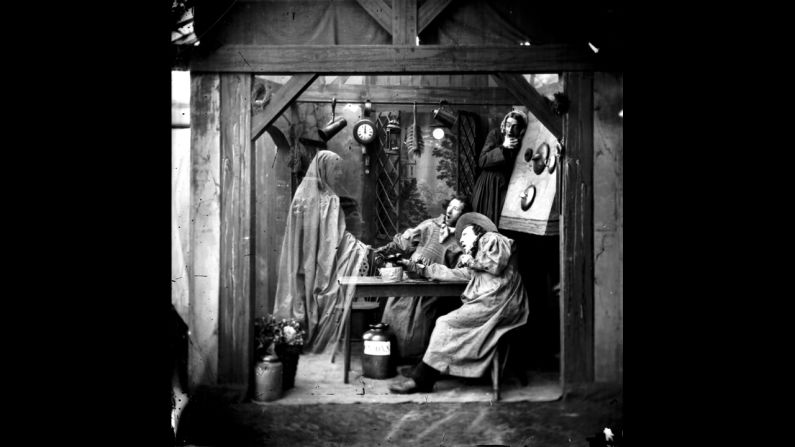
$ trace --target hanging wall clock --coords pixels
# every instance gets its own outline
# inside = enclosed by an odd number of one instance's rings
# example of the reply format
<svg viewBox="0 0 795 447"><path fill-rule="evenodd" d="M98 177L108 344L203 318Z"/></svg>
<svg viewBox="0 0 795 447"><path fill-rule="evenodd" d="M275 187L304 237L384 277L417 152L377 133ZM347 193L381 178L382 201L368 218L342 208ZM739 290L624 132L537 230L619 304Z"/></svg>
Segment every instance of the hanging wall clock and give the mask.
<svg viewBox="0 0 795 447"><path fill-rule="evenodd" d="M367 145L374 141L376 137L375 124L370 120L365 118L358 121L354 124L353 129L353 135L356 141L363 145Z"/></svg>

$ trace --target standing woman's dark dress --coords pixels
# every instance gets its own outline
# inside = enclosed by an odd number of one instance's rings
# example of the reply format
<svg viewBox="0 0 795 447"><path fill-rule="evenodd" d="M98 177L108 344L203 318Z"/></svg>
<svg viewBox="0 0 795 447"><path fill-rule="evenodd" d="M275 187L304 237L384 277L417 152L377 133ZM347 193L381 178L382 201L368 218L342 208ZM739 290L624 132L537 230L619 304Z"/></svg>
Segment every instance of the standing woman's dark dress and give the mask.
<svg viewBox="0 0 795 447"><path fill-rule="evenodd" d="M505 122L509 116L519 114L524 120L524 127L526 129L527 118L525 114L517 110L506 115L499 129L493 129L487 136L478 160L478 166L480 170L479 176L473 188L472 197L472 203L474 211L485 215L493 222L498 225L515 160L521 149L521 142L524 132L524 128L518 138L520 144L511 150L502 146L504 135L503 129Z"/></svg>

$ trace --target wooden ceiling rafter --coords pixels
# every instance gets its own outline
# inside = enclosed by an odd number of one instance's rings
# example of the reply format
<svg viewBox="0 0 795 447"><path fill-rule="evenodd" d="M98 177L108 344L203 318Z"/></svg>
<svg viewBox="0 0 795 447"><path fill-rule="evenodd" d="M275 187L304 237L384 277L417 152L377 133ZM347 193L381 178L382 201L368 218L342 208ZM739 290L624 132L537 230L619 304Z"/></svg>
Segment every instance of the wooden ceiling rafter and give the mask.
<svg viewBox="0 0 795 447"><path fill-rule="evenodd" d="M394 45L356 46L226 46L193 64L190 70L225 71L263 73L289 72L294 76L275 93L264 109L253 114L252 119L251 140L255 141L289 105L308 88L321 73L330 71L342 75L353 67L360 66L359 61L366 60L379 71L356 70L357 73L394 73L407 74L468 72L473 73L492 72L498 67L501 72L493 75L498 83L526 106L559 139L562 134L561 118L554 115L543 97L518 73L553 72L580 70L591 70L592 56L583 49L576 51L568 45L552 45L540 47L506 47L418 46L417 37L453 0L427 0L418 9L417 0L391 0L391 8L385 0L357 0L358 4L383 28L392 35ZM384 102L400 102L399 95L385 98ZM374 91L362 93L357 89L358 95L372 98ZM299 61L304 62L305 71L299 68ZM505 52L517 53L515 58ZM344 85L342 81L337 83L338 87Z"/></svg>
<svg viewBox="0 0 795 447"><path fill-rule="evenodd" d="M453 0L428 0L419 7L418 16L417 32L420 33L449 5Z"/></svg>
<svg viewBox="0 0 795 447"><path fill-rule="evenodd" d="M294 102L297 97L301 95L318 77L318 73L312 73L310 74L296 74L283 86L273 94L270 100L261 111L253 114L251 121L251 141L255 141L265 130L269 126Z"/></svg>
<svg viewBox="0 0 795 447"><path fill-rule="evenodd" d="M484 105L513 105L517 104L516 96L503 87L484 87L475 89L468 87L431 87L409 86L366 85L320 86L314 85L302 93L298 100L302 102L328 102L332 96L337 98L338 103L361 103L368 99L374 104L410 104L438 106L440 100L444 99L451 104Z"/></svg>
<svg viewBox="0 0 795 447"><path fill-rule="evenodd" d="M394 74L399 75L422 74L450 74L512 72L525 74L588 71L609 71L613 68L602 62L602 58L595 54L584 44L549 44L536 46L474 45L460 46L438 45L229 45L213 50L210 54L202 53L191 57L190 70L196 72L238 72L272 74L318 73L323 74Z"/></svg>
<svg viewBox="0 0 795 447"><path fill-rule="evenodd" d="M391 35L393 34L392 21L392 8L383 1L385 0L356 0L359 5L385 30Z"/></svg>
<svg viewBox="0 0 795 447"><path fill-rule="evenodd" d="M397 17L393 8L383 0L357 0L357 2L378 24L392 36L398 35L398 40L404 40L404 42L394 42L397 43L413 43L407 41L421 33L453 0L427 0L418 9L416 0L397 0L398 7L403 15L408 15L405 20L409 21L408 27L404 36L397 27L405 25L402 21L396 21ZM412 27L410 12L412 9L417 12L412 16L416 19Z"/></svg>

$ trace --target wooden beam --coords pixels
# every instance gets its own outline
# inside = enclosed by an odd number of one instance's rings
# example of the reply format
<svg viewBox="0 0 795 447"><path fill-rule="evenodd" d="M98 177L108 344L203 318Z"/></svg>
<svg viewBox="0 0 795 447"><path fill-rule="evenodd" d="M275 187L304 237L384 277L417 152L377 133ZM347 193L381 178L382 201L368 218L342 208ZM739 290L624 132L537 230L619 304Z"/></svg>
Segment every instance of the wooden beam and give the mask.
<svg viewBox="0 0 795 447"><path fill-rule="evenodd" d="M249 137L251 112L250 100L252 75L247 74L222 74L220 78L221 186L220 232L221 236L219 306L219 384L249 385L252 354L252 331L250 273L250 256L252 249L250 242L251 160L251 142Z"/></svg>
<svg viewBox="0 0 795 447"><path fill-rule="evenodd" d="M567 384L594 381L594 331L593 212L593 73L566 73L564 77L564 92L572 101L567 117L564 152L561 165L562 170L561 233L561 262L562 364L563 379Z"/></svg>
<svg viewBox="0 0 795 447"><path fill-rule="evenodd" d="M416 46L417 30L417 0L392 0L392 36L394 45L412 45Z"/></svg>
<svg viewBox="0 0 795 447"><path fill-rule="evenodd" d="M382 0L357 0L357 2L372 18L389 33L392 34L393 31L392 26L392 8Z"/></svg>
<svg viewBox="0 0 795 447"><path fill-rule="evenodd" d="M521 74L515 73L496 73L492 75L498 84L509 91L523 104L528 107L530 111L559 141L562 137L562 118L554 113L551 108L547 99L536 90Z"/></svg>
<svg viewBox="0 0 795 447"><path fill-rule="evenodd" d="M218 318L220 235L220 192L219 187L220 173L219 90L219 76L215 74L191 74L191 150L190 235L189 276L190 318L188 323L190 331L189 372L191 390L200 385L215 385L217 381L218 355Z"/></svg>
<svg viewBox="0 0 795 447"><path fill-rule="evenodd" d="M272 46L250 45L235 45L223 46L205 55L194 54L191 58L190 72L247 72L251 73L376 74L401 74L445 73L450 74L503 72L534 73L554 73L564 71L602 71L607 69L587 46L563 44L551 44L535 46L459 46L437 45L276 45Z"/></svg>
<svg viewBox="0 0 795 447"><path fill-rule="evenodd" d="M419 9L418 16L418 34L422 32L452 1L453 0L426 0Z"/></svg>
<svg viewBox="0 0 795 447"><path fill-rule="evenodd" d="M339 103L362 103L369 98L373 104L411 104L415 102L419 105L438 105L440 100L445 99L451 104L488 105L516 105L520 103L514 95L504 88L485 87L477 89L461 87L423 87L401 86L351 85L338 86L332 85L320 86L314 85L302 93L296 100L302 102L328 102L331 97L336 97Z"/></svg>
<svg viewBox="0 0 795 447"><path fill-rule="evenodd" d="M265 130L268 126L272 124L291 103L319 76L316 72L311 74L296 74L280 89L273 94L270 101L262 111L256 113L251 120L251 130L250 135L252 141L256 140Z"/></svg>

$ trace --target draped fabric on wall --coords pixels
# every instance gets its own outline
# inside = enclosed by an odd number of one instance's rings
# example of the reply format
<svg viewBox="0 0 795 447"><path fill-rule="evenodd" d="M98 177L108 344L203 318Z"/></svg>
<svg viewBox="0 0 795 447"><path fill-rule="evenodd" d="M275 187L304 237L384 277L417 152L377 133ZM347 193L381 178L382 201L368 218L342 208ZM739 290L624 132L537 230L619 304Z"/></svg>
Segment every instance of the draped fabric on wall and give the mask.
<svg viewBox="0 0 795 447"><path fill-rule="evenodd" d="M189 254L190 222L190 212L189 208L190 198L190 129L173 129L172 134L172 193L171 230L172 239L171 246L171 301L177 311L185 322L189 321L189 278L187 266Z"/></svg>
<svg viewBox="0 0 795 447"><path fill-rule="evenodd" d="M219 45L249 44L272 45L375 45L392 43L392 36L354 0L197 0L194 15L195 34L200 38L200 48L212 48ZM597 47L620 51L625 20L621 8L605 8L597 3L579 5L576 9L563 4L509 0L456 0L448 5L442 14L433 20L419 35L421 45L508 45L529 42L533 45L556 43L593 42Z"/></svg>
<svg viewBox="0 0 795 447"><path fill-rule="evenodd" d="M189 321L189 315L188 275L183 246L180 240L175 210L172 201L172 249L171 254L172 274L172 287L171 300L173 305L184 321Z"/></svg>
<svg viewBox="0 0 795 447"><path fill-rule="evenodd" d="M197 5L195 13L195 29L202 46L226 44L301 45L392 44L392 35L383 28L354 0L278 0L238 1L203 0ZM577 18L570 12L565 27L560 27L560 12L535 2L464 0L457 0L446 7L444 13L429 24L419 36L422 44L460 45L495 44L517 44L528 41L535 44L570 40L575 27L571 22Z"/></svg>
<svg viewBox="0 0 795 447"><path fill-rule="evenodd" d="M457 45L510 44L517 44L531 40L527 31L529 28L526 23L522 24L504 7L476 0L453 1L445 10L444 15L433 21L419 36L422 44ZM511 2L512 5L523 2ZM510 6L513 10L517 6Z"/></svg>
<svg viewBox="0 0 795 447"><path fill-rule="evenodd" d="M508 45L529 42L533 45L552 43L594 42L598 44L613 44L616 39L613 35L623 28L623 19L618 11L605 11L596 4L588 4L580 5L576 8L550 2L526 2L511 0L456 0L447 7L442 15L430 23L420 34L420 43L427 45Z"/></svg>
<svg viewBox="0 0 795 447"><path fill-rule="evenodd" d="M196 34L200 37L201 45L238 44L281 45L302 45L391 44L393 38L354 0L338 0L318 1L296 0L272 0L252 2L238 1L233 3L229 1L224 2L204 0L196 6L195 19Z"/></svg>

